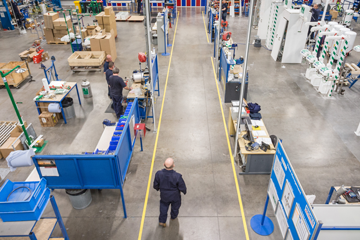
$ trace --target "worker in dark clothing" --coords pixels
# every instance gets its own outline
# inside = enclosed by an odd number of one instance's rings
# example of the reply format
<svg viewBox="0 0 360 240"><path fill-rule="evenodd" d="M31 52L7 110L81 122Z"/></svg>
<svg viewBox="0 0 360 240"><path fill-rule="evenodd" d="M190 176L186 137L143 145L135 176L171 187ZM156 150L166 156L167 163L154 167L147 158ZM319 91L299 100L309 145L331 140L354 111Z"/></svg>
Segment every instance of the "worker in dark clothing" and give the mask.
<svg viewBox="0 0 360 240"><path fill-rule="evenodd" d="M320 42L317 54L317 58L318 60L320 56L323 49L325 43L325 39L326 35L323 35L320 40Z"/></svg>
<svg viewBox="0 0 360 240"><path fill-rule="evenodd" d="M105 71L106 79L108 87L108 95L111 100L110 89L109 80L110 76L114 75L113 74L114 64L113 62L109 62L108 67L109 68Z"/></svg>
<svg viewBox="0 0 360 240"><path fill-rule="evenodd" d="M227 3L223 0L222 1L222 7L221 5L222 11L222 20L225 21L226 21L227 14L228 4L229 3Z"/></svg>
<svg viewBox="0 0 360 240"><path fill-rule="evenodd" d="M137 0L137 11L139 15L141 11L142 0Z"/></svg>
<svg viewBox="0 0 360 240"><path fill-rule="evenodd" d="M109 62L112 62L112 58L111 55L107 55L106 58L106 60L104 64L104 73L105 75L106 71L109 67Z"/></svg>
<svg viewBox="0 0 360 240"><path fill-rule="evenodd" d="M121 77L118 76L119 72L119 68L114 67L113 71L113 75L109 77L110 93L111 98L112 96L113 103L113 107L115 111L117 118L119 118L122 114L123 109L122 102L123 98L122 93L123 89L131 90L131 88L127 87L126 84Z"/></svg>
<svg viewBox="0 0 360 240"><path fill-rule="evenodd" d="M158 192L160 189L160 206L159 225L166 227L166 223L168 208L171 203L171 219L173 220L177 218L181 204L181 197L180 193L186 194L187 191L186 186L181 174L180 174L173 170L175 165L173 159L167 158L164 164L165 169L160 170L156 173L153 186Z"/></svg>
<svg viewBox="0 0 360 240"><path fill-rule="evenodd" d="M17 4L14 0L11 0L11 4L14 12L14 16L15 16L18 22L18 27L22 29L23 29L22 23L22 19L21 21L22 17L20 11Z"/></svg>
<svg viewBox="0 0 360 240"><path fill-rule="evenodd" d="M319 12L318 5L316 4L314 4L313 8L310 10L312 14L311 19L310 21L313 22L318 22L319 20L320 10ZM308 36L309 36L312 26L310 26L308 32ZM314 37L314 33L312 33L310 37L310 39L313 39Z"/></svg>

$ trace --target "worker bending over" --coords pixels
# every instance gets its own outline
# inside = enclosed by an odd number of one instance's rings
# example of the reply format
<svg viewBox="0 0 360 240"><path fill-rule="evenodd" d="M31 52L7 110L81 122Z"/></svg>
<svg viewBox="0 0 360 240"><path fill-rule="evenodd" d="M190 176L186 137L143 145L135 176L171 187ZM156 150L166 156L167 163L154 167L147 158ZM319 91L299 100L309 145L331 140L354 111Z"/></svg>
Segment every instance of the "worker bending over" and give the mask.
<svg viewBox="0 0 360 240"><path fill-rule="evenodd" d="M113 75L109 77L110 93L111 98L112 96L113 103L113 107L115 111L117 117L118 119L122 115L123 109L122 103L123 97L122 92L124 87L127 90L131 90L131 88L127 87L126 83L124 82L122 78L118 76L119 72L119 68L114 67L113 71Z"/></svg>
<svg viewBox="0 0 360 240"><path fill-rule="evenodd" d="M180 193L186 194L187 190L186 186L181 174L180 174L173 170L175 166L173 158L168 158L164 163L164 169L157 171L153 184L153 188L160 192L160 206L159 225L166 227L167 214L170 203L171 205L171 219L173 220L177 218L181 204L181 197Z"/></svg>

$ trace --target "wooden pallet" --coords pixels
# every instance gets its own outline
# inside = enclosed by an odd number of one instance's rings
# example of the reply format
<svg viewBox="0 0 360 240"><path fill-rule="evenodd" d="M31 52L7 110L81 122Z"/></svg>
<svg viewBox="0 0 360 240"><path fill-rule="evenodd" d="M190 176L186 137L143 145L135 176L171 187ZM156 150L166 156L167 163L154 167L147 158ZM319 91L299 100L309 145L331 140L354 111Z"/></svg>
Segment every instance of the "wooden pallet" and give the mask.
<svg viewBox="0 0 360 240"><path fill-rule="evenodd" d="M127 16L129 17L125 19L120 19L116 18L116 21L119 22L124 22L128 21L129 18L131 18L131 16Z"/></svg>
<svg viewBox="0 0 360 240"><path fill-rule="evenodd" d="M143 16L132 16L127 20L130 22L143 22L145 17Z"/></svg>
<svg viewBox="0 0 360 240"><path fill-rule="evenodd" d="M96 71L100 72L104 69L101 68L103 68L103 64L99 65L101 66L70 66L70 69L74 72L87 72Z"/></svg>
<svg viewBox="0 0 360 240"><path fill-rule="evenodd" d="M62 41L61 41L47 41L48 44L62 44L66 45L70 43Z"/></svg>

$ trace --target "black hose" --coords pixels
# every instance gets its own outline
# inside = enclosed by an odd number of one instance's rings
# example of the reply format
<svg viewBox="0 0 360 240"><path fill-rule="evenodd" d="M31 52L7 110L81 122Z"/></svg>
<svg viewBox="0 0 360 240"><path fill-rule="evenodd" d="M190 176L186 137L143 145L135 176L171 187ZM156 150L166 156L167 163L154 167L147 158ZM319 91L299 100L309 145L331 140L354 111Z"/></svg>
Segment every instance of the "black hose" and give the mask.
<svg viewBox="0 0 360 240"><path fill-rule="evenodd" d="M29 195L28 197L21 201L25 201L29 199L32 194L32 190L28 187L24 186L19 186L21 187L18 187L11 191L7 197L7 201L6 199L7 202L12 193L19 189L24 188L28 189L29 191Z"/></svg>

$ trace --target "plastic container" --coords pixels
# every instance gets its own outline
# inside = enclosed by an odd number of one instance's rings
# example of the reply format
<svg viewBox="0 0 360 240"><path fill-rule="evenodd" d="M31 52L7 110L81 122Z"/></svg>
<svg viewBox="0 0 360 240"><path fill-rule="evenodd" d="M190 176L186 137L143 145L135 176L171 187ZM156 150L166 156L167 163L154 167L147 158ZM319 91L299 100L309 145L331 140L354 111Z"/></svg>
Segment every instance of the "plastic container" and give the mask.
<svg viewBox="0 0 360 240"><path fill-rule="evenodd" d="M3 186L1 187L0 192L0 213L12 212L17 211L32 211L38 203L39 199L43 194L46 189L46 181L43 177L40 181L30 182L13 182L7 179ZM29 195L29 190L26 188L21 188L15 191L10 195L12 191L21 186L27 187L31 190L31 194L29 198L25 200Z"/></svg>
<svg viewBox="0 0 360 240"><path fill-rule="evenodd" d="M65 118L68 119L74 118L76 117L74 108L73 103L73 99L69 97L66 97L62 102L62 104L63 110L65 114Z"/></svg>
<svg viewBox="0 0 360 240"><path fill-rule="evenodd" d="M50 189L46 188L44 193L42 194L40 199L35 207L32 211L18 211L14 212L0 213L0 216L3 221L3 222L18 221L38 221L42 215L50 199Z"/></svg>
<svg viewBox="0 0 360 240"><path fill-rule="evenodd" d="M81 4L80 6L80 1L74 1L75 7L78 11L78 13L82 13Z"/></svg>
<svg viewBox="0 0 360 240"><path fill-rule="evenodd" d="M92 198L91 193L89 189L66 189L66 193L69 197L71 203L74 209L79 209L77 210L84 209L89 206L92 201Z"/></svg>

